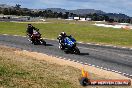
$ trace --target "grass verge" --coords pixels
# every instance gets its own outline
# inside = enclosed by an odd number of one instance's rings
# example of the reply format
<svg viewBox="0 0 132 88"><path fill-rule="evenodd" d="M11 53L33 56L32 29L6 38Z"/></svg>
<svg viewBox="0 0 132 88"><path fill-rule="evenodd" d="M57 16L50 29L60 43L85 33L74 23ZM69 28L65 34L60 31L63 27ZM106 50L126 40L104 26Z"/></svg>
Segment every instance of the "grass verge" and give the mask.
<svg viewBox="0 0 132 88"><path fill-rule="evenodd" d="M24 54L17 54L13 51L19 51L15 49L7 47L0 46L0 87L3 88L82 88L82 86L80 86L78 79L80 77L81 71L78 69L65 65L60 65L53 63L48 62L43 60L38 60L32 57L30 57ZM130 87L120 87L112 86L97 86L93 87L91 86L86 87L89 88L132 88ZM91 75L93 79L100 79L100 77L92 73L89 75ZM44 58L48 59L50 58L46 57Z"/></svg>
<svg viewBox="0 0 132 88"><path fill-rule="evenodd" d="M47 61L42 61L36 60L31 57L26 56L24 55L20 55L14 54L15 49L4 48L0 46L0 87L5 88L80 88L79 85L77 78L80 74L79 70L71 67L65 66L60 66L56 64L45 62ZM75 76L72 78L73 74Z"/></svg>

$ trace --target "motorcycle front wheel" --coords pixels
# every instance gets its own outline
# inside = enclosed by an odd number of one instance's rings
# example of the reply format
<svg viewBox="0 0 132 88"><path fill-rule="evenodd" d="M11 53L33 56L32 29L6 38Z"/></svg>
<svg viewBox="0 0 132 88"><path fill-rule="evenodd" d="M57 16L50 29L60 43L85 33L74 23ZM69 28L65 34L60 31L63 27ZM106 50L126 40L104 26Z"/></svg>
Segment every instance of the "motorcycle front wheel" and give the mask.
<svg viewBox="0 0 132 88"><path fill-rule="evenodd" d="M80 54L80 49L79 51L78 47L75 47L73 50L75 54Z"/></svg>
<svg viewBox="0 0 132 88"><path fill-rule="evenodd" d="M40 40L40 42L41 44L46 46L46 42L44 40Z"/></svg>

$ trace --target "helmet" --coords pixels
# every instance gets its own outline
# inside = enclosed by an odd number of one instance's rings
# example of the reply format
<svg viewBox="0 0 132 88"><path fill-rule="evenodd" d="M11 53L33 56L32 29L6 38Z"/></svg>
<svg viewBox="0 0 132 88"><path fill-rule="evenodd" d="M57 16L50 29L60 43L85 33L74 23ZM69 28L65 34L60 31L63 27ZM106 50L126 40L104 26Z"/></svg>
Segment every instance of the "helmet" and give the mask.
<svg viewBox="0 0 132 88"><path fill-rule="evenodd" d="M62 36L66 36L66 33L65 32L61 32L61 33Z"/></svg>
<svg viewBox="0 0 132 88"><path fill-rule="evenodd" d="M30 24L28 24L28 27L32 27L32 25Z"/></svg>

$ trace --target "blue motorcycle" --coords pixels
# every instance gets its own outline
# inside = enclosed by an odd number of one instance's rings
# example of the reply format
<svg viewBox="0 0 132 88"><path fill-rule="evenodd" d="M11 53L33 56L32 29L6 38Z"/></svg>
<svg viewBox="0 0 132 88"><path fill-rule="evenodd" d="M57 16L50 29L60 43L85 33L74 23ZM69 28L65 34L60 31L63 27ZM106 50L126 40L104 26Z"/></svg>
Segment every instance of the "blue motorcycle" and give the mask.
<svg viewBox="0 0 132 88"><path fill-rule="evenodd" d="M59 47L61 50L65 50L63 51L68 54L69 53L80 54L80 51L76 45L76 41L73 37L69 36L67 37L65 37L63 43L63 45L60 41L59 43Z"/></svg>

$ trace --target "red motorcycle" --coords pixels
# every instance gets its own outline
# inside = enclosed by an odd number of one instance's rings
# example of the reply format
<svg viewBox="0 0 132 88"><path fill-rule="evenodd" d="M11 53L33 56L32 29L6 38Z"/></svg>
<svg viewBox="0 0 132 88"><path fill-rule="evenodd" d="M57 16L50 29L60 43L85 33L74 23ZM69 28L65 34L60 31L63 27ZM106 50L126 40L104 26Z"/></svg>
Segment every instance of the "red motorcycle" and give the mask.
<svg viewBox="0 0 132 88"><path fill-rule="evenodd" d="M46 47L46 42L44 40L41 36L41 35L38 31L34 31L32 35L27 35L31 38L29 40L32 44L37 45L45 45Z"/></svg>

